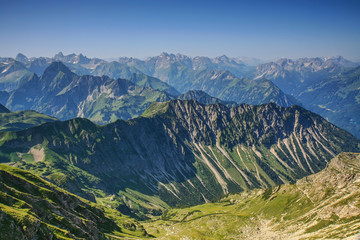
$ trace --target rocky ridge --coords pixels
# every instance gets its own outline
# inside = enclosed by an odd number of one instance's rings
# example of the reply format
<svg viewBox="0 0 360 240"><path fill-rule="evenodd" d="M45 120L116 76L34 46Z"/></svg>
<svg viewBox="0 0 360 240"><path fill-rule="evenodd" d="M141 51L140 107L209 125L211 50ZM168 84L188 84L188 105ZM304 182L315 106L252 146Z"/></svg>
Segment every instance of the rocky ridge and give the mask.
<svg viewBox="0 0 360 240"><path fill-rule="evenodd" d="M153 103L141 117L126 121L119 120L114 123L103 126L98 126L85 119L75 119L63 122L48 123L37 127L7 135L1 135L0 150L3 155L2 162L14 161L18 166L33 168L30 162L25 164L21 161L21 153L28 153L30 148L36 146L44 148L45 163L49 168L73 177L62 183L64 187L73 186L69 190L85 197L96 188L119 199L124 195L126 200L122 204L129 208L137 204L146 212L149 207L142 201L152 201L151 212L163 209L165 205L176 206L187 204L197 204L218 199L225 194L239 192L254 188L264 188L290 182L323 169L331 158L342 151L359 151L359 141L345 131L336 127L319 116L297 106L286 108L280 107L275 104L266 104L258 106L243 104L232 109L220 104L202 105L195 101L173 100L165 103ZM6 155L18 151L18 157ZM147 199L143 194L154 196L151 200ZM44 171L41 176L51 179Z"/></svg>

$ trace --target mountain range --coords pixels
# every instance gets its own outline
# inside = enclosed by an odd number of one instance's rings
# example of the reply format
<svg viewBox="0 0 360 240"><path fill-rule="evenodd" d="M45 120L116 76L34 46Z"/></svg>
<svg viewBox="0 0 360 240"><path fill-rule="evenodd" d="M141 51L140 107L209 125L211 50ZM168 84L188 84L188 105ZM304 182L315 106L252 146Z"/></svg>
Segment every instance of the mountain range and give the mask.
<svg viewBox="0 0 360 240"><path fill-rule="evenodd" d="M61 61L72 71L79 75L107 76L114 79L123 78L136 82L140 79L149 78L158 85L163 84L160 90L164 90L174 96L184 93L190 90L202 90L215 97L228 101L235 101L239 103L246 102L252 104L258 104L265 103L272 101L284 106L289 106L293 104L300 104L296 100L289 96L287 96L271 82L264 79L253 81L247 78L237 77L228 71L230 70L243 77L243 73L255 68L246 65L238 59L230 58L223 56L212 59L205 57L201 57L191 58L184 55L177 54L177 55L164 53L157 57L150 58L145 61L131 58L122 58L117 61L107 62L103 60L95 58L91 59L81 55L72 54L64 56L61 52L50 58L28 58L22 54L18 54L15 59L8 59L1 64L9 68L3 70L3 80L0 76L0 83L6 84L3 90L9 92L15 89L18 85L21 82L33 72L40 76L51 63L55 61ZM171 85L173 88L160 81L161 80ZM211 87L211 84L216 84L217 88ZM8 66L19 65L18 68ZM15 79L13 75L19 76Z"/></svg>
<svg viewBox="0 0 360 240"><path fill-rule="evenodd" d="M254 73L254 78L264 78L271 79L276 85L280 86L287 93L297 95L298 91L303 91L305 87L312 84L316 80L336 74L341 72L345 69L359 66L358 64L350 61L340 56L336 57L322 58L302 58L295 60L283 58L275 62L266 63L258 65Z"/></svg>
<svg viewBox="0 0 360 240"><path fill-rule="evenodd" d="M234 101L238 103L260 104L270 102L274 102L282 106L301 105L321 115L337 125L349 131L356 136L360 137L358 120L359 98L358 90L356 86L359 82L358 64L345 59L341 56L322 58L301 58L296 60L286 59L281 59L275 62L261 64L256 67L248 66L238 59L223 56L211 59L206 57L190 57L179 54L162 53L158 56L142 60L131 58L120 58L118 62L113 62L109 65L120 65L107 68L109 70L101 72L116 78L116 69L132 69L130 70L121 70L123 78L129 78L129 72L142 72L148 75L156 77L172 86L181 93L194 89L201 90L212 96L228 101ZM342 107L338 102L344 103L346 107ZM75 58L76 54L71 56Z"/></svg>
<svg viewBox="0 0 360 240"><path fill-rule="evenodd" d="M356 236L359 229L358 184L359 154L346 152L360 152L360 140L317 114L293 103L301 104L297 99L283 92L272 82L259 75L239 77L227 70L195 69L184 56L170 56L156 66L158 73L164 70L175 83L175 87L128 64L87 58L82 55L56 55L62 62L52 62L44 58L47 64L40 76L28 70L29 63L35 60L19 54L15 60L5 59L2 64L21 66L20 71L27 71L23 78L5 86L0 93L0 100L5 102L6 106L0 105L0 163L0 184L0 224L5 231L0 231L0 238L49 239L142 239L155 237L163 239L194 238L220 239L280 237L284 239L339 238ZM327 78L311 79L310 73L306 85L297 97L313 107L319 114L326 115L321 109L331 112L343 122L336 109L341 109L344 116L356 108L359 68L340 58L312 67L309 72L328 72ZM233 64L233 60L223 57L210 63ZM101 76L86 75L93 69ZM181 74L176 73L175 64L183 69ZM293 71L306 68L304 63ZM288 60L281 67L288 69ZM358 126L356 120L348 121Z"/></svg>
<svg viewBox="0 0 360 240"><path fill-rule="evenodd" d="M9 58L1 58L0 65L0 103L13 110L21 110L6 102L10 93L16 90L22 82L31 77L34 72L40 77L53 61L61 61L73 72L79 76L88 75L103 77L107 76L112 79L126 79L138 85L166 92L173 99L180 95L192 90L201 90L213 97L226 101L233 101L237 103L259 104L274 102L282 106L300 105L321 115L338 126L347 130L356 136L360 136L358 119L359 99L358 91L359 77L358 64L345 59L341 56L321 58L301 58L296 60L284 59L255 66L251 66L246 64L238 58L230 58L224 55L216 58L200 57L190 57L180 54L163 53L158 56L148 58L144 60L123 57L111 62L96 58L89 58L81 54L73 54L65 55L60 52L51 58L45 57L29 58L22 54L18 54L15 59ZM118 107L108 107L108 113L93 114L93 109L87 115L73 109L72 117L79 116L88 117L101 124L110 122L119 117L125 119L140 115L149 104L146 100L138 109L131 107L127 109L121 106L123 113L117 114ZM63 120L70 118L61 115L54 115ZM50 110L42 113L53 114ZM29 108L21 108L22 111ZM36 107L36 111L42 111ZM345 103L346 107L342 107Z"/></svg>
<svg viewBox="0 0 360 240"><path fill-rule="evenodd" d="M127 73L128 80L119 78L115 80L105 76L99 77L87 75L77 75L61 62L52 62L40 77L33 73L18 82L15 88L8 92L3 91L2 98L6 107L15 111L30 109L64 120L79 117L84 117L101 124L112 122L119 118L126 119L138 116L154 101L164 101L181 97L178 91L166 83L156 78L140 73ZM200 85L207 86L207 91L216 96L220 94L220 99L237 103L247 102L255 104L274 102L284 106L289 106L298 102L293 98L284 94L268 80L263 79L254 81L246 78L238 79L229 72L210 72L206 71L197 74L197 80L190 89L200 88ZM199 94L191 96L195 98L201 101ZM202 91L201 95L208 95Z"/></svg>
<svg viewBox="0 0 360 240"><path fill-rule="evenodd" d="M359 151L359 141L346 131L338 128L317 115L297 106L286 108L280 107L272 103L258 106L244 104L230 109L222 104L204 105L192 100L172 100L164 103L153 103L140 117L126 121L120 120L104 126L98 126L86 119L79 118L62 122L51 122L22 131L0 134L0 162L11 162L17 166L27 169L78 195L93 201L108 201L111 196L113 207L142 219L159 214L168 207L202 203L219 199L225 194L238 192L255 188L265 188L291 182L324 168L330 158L344 151Z"/></svg>
<svg viewBox="0 0 360 240"><path fill-rule="evenodd" d="M282 59L278 61L260 65L256 67L256 70L253 76L256 80L264 77L271 80L281 89L286 93L290 94L302 103L305 108L320 114L335 124L349 131L356 136L360 137L359 119L360 105L360 94L359 90L360 82L360 76L359 65L340 57L334 58L305 58L294 61L290 59Z"/></svg>
<svg viewBox="0 0 360 240"><path fill-rule="evenodd" d="M254 80L244 77L254 69L235 58L230 58L223 56L212 59L205 57L196 57L192 58L181 54L173 54L163 53L158 56L142 60L131 58L120 58L119 62L130 67L134 67L146 74L156 77L172 86L179 91L183 93L190 90L201 90L212 96L228 101L234 101L238 103L261 104L263 103L274 102L282 106L290 106L293 104L300 104L296 99L283 93L279 88L270 81L263 79Z"/></svg>
<svg viewBox="0 0 360 240"><path fill-rule="evenodd" d="M214 58L202 57L204 56L190 57L185 55L179 54L173 54L164 52L157 56L148 58L144 60L133 58L120 57L118 61L123 64L134 67L145 73L159 78L167 82L172 80L172 76L168 74L170 69L181 68L185 68L190 69L195 71L208 70L222 70L229 71L237 75L244 75L244 73L254 68L246 64L239 58L230 58L224 55Z"/></svg>
<svg viewBox="0 0 360 240"><path fill-rule="evenodd" d="M53 62L39 78L35 73L31 75L20 83L17 88L11 91L6 102L6 106L15 111L27 109L33 109L39 112L56 117L63 120L78 117L86 117L100 123L106 123L120 118L125 119L140 115L153 101L160 101L172 99L170 95L164 92L148 87L142 87L128 80L122 79L113 80L106 76L100 77L91 76L87 75L79 76L70 71L65 65L60 62ZM144 79L142 83L146 85L148 79ZM135 75L134 79L140 80ZM154 85L154 83L148 83Z"/></svg>

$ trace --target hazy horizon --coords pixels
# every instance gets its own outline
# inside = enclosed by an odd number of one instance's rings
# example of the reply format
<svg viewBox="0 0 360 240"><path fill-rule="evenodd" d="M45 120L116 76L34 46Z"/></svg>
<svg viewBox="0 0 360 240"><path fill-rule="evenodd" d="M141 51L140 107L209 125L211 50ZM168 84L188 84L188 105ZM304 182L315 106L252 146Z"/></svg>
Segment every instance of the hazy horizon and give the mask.
<svg viewBox="0 0 360 240"><path fill-rule="evenodd" d="M178 53L194 57L199 56L214 57L224 55L231 57L246 57L259 59L265 61L278 59L283 57L294 59L305 57L331 57L340 55L352 61L360 61L360 30L358 26L360 21L360 2L351 0L343 1L225 1L168 1L158 0L148 1L144 0L68 1L28 1L24 0L14 1L1 1L0 22L2 33L0 40L0 56L15 57L18 52L30 57L51 57L61 51L66 55L73 53L105 59L124 57L133 57L143 59L152 56L156 56L163 52Z"/></svg>
<svg viewBox="0 0 360 240"><path fill-rule="evenodd" d="M37 55L39 56L29 56L25 54L20 52L12 56L0 56L1 57L6 57L13 58L15 59L17 54L22 54L29 58L37 58L39 57L52 58L57 54L61 52L62 52L64 56L70 55L73 54L78 55L82 54L84 56L88 58L96 58L104 60L109 62L112 61L118 61L118 59L123 57L126 58L134 58L142 60L145 60L149 58L159 56L164 53L176 55L178 54L193 58L198 57L203 57L214 58L224 56L224 55L230 58L241 58L258 61L262 63L264 63L272 61L276 61L282 59L289 59L296 60L302 58L329 58L333 57L334 58L339 56L343 57L348 60L350 60L354 62L360 62L360 59L355 59L355 60L347 58L341 55L331 56L316 56L296 57L294 58L283 56L275 58L268 59L245 56L231 56L224 54L215 56L195 55L194 56L181 53L165 52L161 52L157 54L143 57L126 56L104 57L106 58L95 56L89 56L81 52L73 52L69 53L61 51L58 52L51 55L45 56Z"/></svg>

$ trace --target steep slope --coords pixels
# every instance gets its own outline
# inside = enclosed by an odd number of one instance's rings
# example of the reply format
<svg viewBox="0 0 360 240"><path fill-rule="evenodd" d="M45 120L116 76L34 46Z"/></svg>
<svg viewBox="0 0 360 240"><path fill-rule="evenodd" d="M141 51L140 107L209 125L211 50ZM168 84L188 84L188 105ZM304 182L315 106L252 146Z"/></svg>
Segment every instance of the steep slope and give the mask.
<svg viewBox="0 0 360 240"><path fill-rule="evenodd" d="M273 104L254 106L244 104L231 109L220 104L206 106L192 100L188 101L175 100L163 103L153 103L145 112L142 117L126 121L118 121L105 126L98 126L85 119L74 119L69 121L49 123L30 129L14 133L0 134L0 150L1 162L16 162L17 166L33 170L47 179L52 179L52 171L71 176L58 184L73 192L90 199L93 192L96 200L107 199L113 195L113 205L119 209L126 207L152 214L158 214L163 207L190 204L196 204L218 199L225 194L238 192L254 188L264 188L294 181L302 177L319 171L325 167L328 159L343 151L359 151L359 141L345 131L336 127L317 115L297 106L283 108ZM25 157L34 159L31 149L41 150L45 156L40 161L31 164ZM38 164L44 164L39 169Z"/></svg>
<svg viewBox="0 0 360 240"><path fill-rule="evenodd" d="M6 103L9 96L9 93L5 91L0 91L0 103L6 104L4 103Z"/></svg>
<svg viewBox="0 0 360 240"><path fill-rule="evenodd" d="M100 206L80 198L61 189L26 171L0 164L0 224L1 228L0 235L0 239L106 239L113 235L120 237L146 237L147 235L141 225L129 218L116 213L111 209Z"/></svg>
<svg viewBox="0 0 360 240"><path fill-rule="evenodd" d="M232 195L228 196L217 203L210 203L189 208L173 209L163 214L160 221L147 222L145 228L160 239L194 238L199 239L346 239L355 239L359 238L360 222L360 208L359 204L360 198L360 153L341 153L329 163L325 169L318 173L304 178L291 185L283 185L265 190L255 190L238 195Z"/></svg>
<svg viewBox="0 0 360 240"><path fill-rule="evenodd" d="M319 80L298 94L297 98L309 109L325 117L338 126L341 127L355 135L356 137L360 138L360 66L341 73L337 75Z"/></svg>
<svg viewBox="0 0 360 240"><path fill-rule="evenodd" d="M16 61L24 63L27 63L29 60L24 54L20 53L18 53L15 58Z"/></svg>
<svg viewBox="0 0 360 240"><path fill-rule="evenodd" d="M52 59L41 57L37 58L30 59L32 60L28 62L26 64L27 69L31 72L36 74L39 76L43 74L46 69L53 61Z"/></svg>
<svg viewBox="0 0 360 240"><path fill-rule="evenodd" d="M10 110L6 108L6 107L1 104L0 105L0 114L3 113L10 113Z"/></svg>
<svg viewBox="0 0 360 240"><path fill-rule="evenodd" d="M0 90L6 91L10 91L14 89L25 79L30 75L31 75L31 72L27 70L24 64L20 62L10 59L9 61L3 62L0 63Z"/></svg>
<svg viewBox="0 0 360 240"><path fill-rule="evenodd" d="M359 103L360 67L350 68L357 65L341 57L336 58L307 58L295 60L286 59L282 59L276 62L259 65L255 74L255 78L265 77L272 80L276 84L285 92L291 94L296 98L300 100L306 108L320 114L338 126L345 129L358 137L360 136L360 124L357 120L359 117Z"/></svg>
<svg viewBox="0 0 360 240"><path fill-rule="evenodd" d="M166 83L157 78L151 77L142 73L133 73L129 78L129 80L135 83L140 86L145 87L149 87L156 90L163 91L175 97L179 95L181 94L177 91L177 90Z"/></svg>
<svg viewBox="0 0 360 240"><path fill-rule="evenodd" d="M53 62L45 71L41 77L34 74L29 77L20 84L10 95L7 101L6 106L14 110L19 110L32 109L45 114L53 116L63 120L78 117L85 117L102 124L110 122L119 118L128 119L139 115L154 101L162 101L171 99L165 92L158 91L148 87L141 87L133 83L128 80L122 79L113 80L105 76L101 77L95 77L87 75L79 76L70 71L70 69L60 62Z"/></svg>
<svg viewBox="0 0 360 240"><path fill-rule="evenodd" d="M199 102L200 103L205 105L221 103L220 104L230 107L234 107L237 105L236 102L230 102L224 101L220 99L213 97L204 92L200 90L191 90L187 92L178 96L177 99L182 100L194 100Z"/></svg>

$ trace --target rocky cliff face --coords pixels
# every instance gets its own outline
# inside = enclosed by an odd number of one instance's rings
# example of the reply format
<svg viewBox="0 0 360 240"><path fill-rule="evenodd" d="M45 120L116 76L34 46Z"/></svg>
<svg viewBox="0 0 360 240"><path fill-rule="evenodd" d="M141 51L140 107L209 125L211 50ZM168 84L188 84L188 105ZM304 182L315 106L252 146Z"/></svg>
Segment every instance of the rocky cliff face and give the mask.
<svg viewBox="0 0 360 240"><path fill-rule="evenodd" d="M299 178L319 171L326 166L328 159L343 151L359 151L359 141L344 130L338 128L317 115L297 106L285 108L272 104L256 106L244 104L234 108L229 108L221 104L203 105L195 101L175 100L163 103L153 103L145 112L142 117L126 121L120 121L100 127L85 119L74 119L69 121L50 123L31 129L1 136L1 145L2 161L21 161L21 153L28 153L34 146L44 149L45 159L52 167L68 173L76 179L77 184L84 183L87 187L100 189L109 194L114 194L119 197L131 190L141 194L157 196L165 203L171 205L195 204L217 199L223 195L259 187L264 188L294 181ZM133 200L127 199L126 204L130 207ZM18 155L9 154L18 152Z"/></svg>

